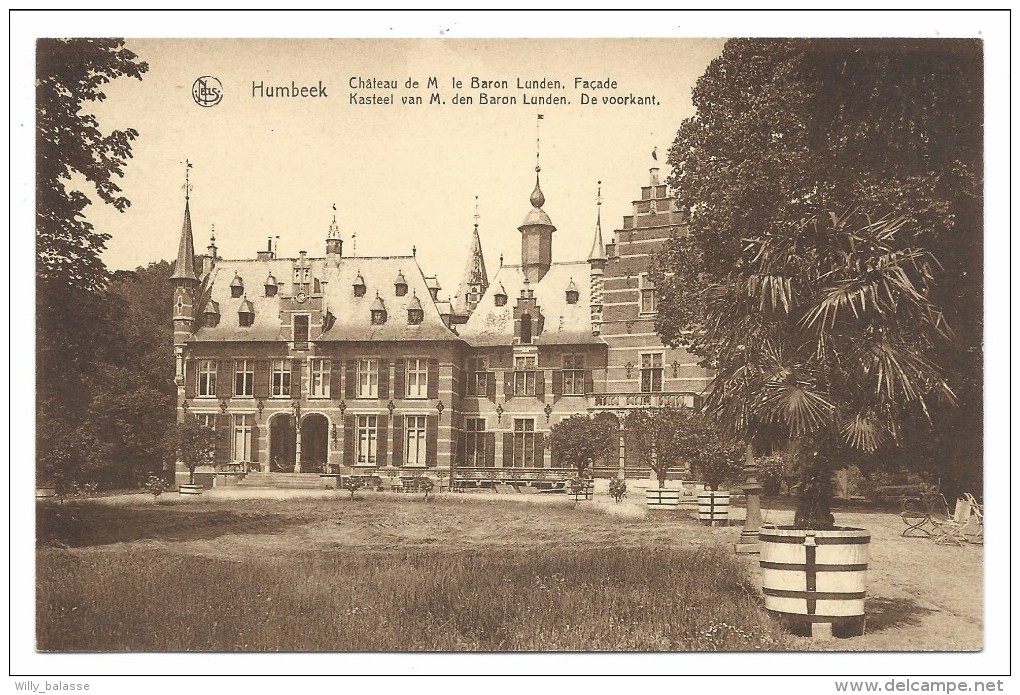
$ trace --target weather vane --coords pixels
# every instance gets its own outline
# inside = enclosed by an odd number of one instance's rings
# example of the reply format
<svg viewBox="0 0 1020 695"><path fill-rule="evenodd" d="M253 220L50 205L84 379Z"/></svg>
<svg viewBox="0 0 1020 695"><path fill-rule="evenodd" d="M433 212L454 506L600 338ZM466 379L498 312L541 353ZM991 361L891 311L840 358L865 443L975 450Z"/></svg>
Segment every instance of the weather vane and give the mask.
<svg viewBox="0 0 1020 695"><path fill-rule="evenodd" d="M190 194L192 187L190 184L190 170L193 165L187 158L184 162L186 166L185 177L185 183L183 187L185 191L186 196L186 200L190 198Z"/></svg>

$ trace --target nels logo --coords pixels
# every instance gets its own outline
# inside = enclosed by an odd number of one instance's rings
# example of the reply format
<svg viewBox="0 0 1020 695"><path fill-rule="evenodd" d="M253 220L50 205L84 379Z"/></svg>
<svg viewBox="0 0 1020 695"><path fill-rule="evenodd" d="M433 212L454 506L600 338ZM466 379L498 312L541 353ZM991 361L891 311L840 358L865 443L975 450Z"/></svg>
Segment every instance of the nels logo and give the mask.
<svg viewBox="0 0 1020 695"><path fill-rule="evenodd" d="M194 100L198 105L206 108L215 106L221 102L223 97L223 88L219 79L212 76L201 76L194 81L192 88L192 95Z"/></svg>

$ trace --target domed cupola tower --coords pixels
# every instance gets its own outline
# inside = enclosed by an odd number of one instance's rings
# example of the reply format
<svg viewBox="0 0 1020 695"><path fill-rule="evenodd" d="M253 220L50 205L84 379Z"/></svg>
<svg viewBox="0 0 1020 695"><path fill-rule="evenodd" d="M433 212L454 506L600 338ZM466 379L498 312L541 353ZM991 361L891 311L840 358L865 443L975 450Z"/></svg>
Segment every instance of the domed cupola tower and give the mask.
<svg viewBox="0 0 1020 695"><path fill-rule="evenodd" d="M518 228L522 235L522 248L521 263L523 272L530 282L535 283L539 282L549 270L552 260L552 234L556 229L547 213L542 209L546 201L540 186L540 176L541 168L538 162L538 149L536 149L536 185L530 197L532 208Z"/></svg>

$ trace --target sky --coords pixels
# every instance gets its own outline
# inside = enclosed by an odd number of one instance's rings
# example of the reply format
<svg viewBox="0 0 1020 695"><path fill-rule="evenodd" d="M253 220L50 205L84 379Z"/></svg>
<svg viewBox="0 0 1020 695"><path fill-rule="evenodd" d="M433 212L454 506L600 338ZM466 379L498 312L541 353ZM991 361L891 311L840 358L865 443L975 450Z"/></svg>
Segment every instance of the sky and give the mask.
<svg viewBox="0 0 1020 695"><path fill-rule="evenodd" d="M11 86L11 288L32 287L33 255L33 41L40 36L127 36L129 47L151 66L141 82L123 78L108 87L108 99L96 109L104 129L132 127L140 131L121 186L133 205L122 215L98 203L88 210L91 221L112 235L104 260L112 270L175 257L183 211L184 160L191 160L191 209L199 253L215 223L221 256L251 258L270 236L280 235L280 254L321 254L335 203L347 253L356 230L358 254L407 254L415 244L423 271L438 274L446 295L452 293L463 269L478 195L480 235L491 276L502 252L509 263L520 259L519 232L534 182L536 114L542 113L541 158L545 208L558 228L553 247L554 260L586 258L594 226L597 181L603 180L603 228L609 237L646 181L654 146L666 175L664 156L682 120L693 113L689 98L696 79L721 48L724 36L964 36L986 38L986 230L986 315L1009 315L1009 179L1009 36L1009 19L992 13L862 12L419 13L60 12L11 14ZM358 655L289 661L217 655L132 655L128 658L37 654L27 626L12 652L12 673L168 673L275 672L335 673L342 665L360 673L449 673L459 664L434 655ZM862 662L847 655L628 655L477 656L458 672L585 673L860 674ZM348 103L350 77L438 79L444 97L452 98L452 77L468 80L473 75L490 79L559 79L573 104L553 106L401 106L399 88L393 106L353 106ZM985 650L979 654L868 654L868 673L999 674L1008 656L1008 614L988 611ZM1008 467L991 465L985 499L990 511L987 597L1006 592L1009 492ZM986 457L990 462L1009 461L1009 380L987 380ZM21 439L12 449L10 518L32 525L32 443ZM618 80L618 94L655 94L660 106L581 106L573 77ZM327 85L327 99L252 100L251 81ZM988 374L1008 373L1009 321L988 321L985 342ZM9 374L11 394L33 393L33 335L8 344L20 367ZM212 74L225 86L222 102L204 109L190 96L194 80ZM831 678L756 682L764 692L817 692L831 687ZM27 612L34 606L32 572L12 572L12 604ZM31 567L34 550L31 534L11 535L12 566ZM11 301L9 326L32 325L32 302ZM32 407L18 408L7 431L33 431ZM135 692L132 679L105 679L103 692ZM313 41L213 40L229 36L308 37ZM145 689L176 693L179 681L150 679ZM383 41L321 40L327 36L387 38ZM519 37L554 39L550 41L507 41Z"/></svg>
<svg viewBox="0 0 1020 695"><path fill-rule="evenodd" d="M107 99L94 109L104 128L135 128L139 133L121 185L132 206L120 214L110 206L92 205L89 220L112 236L103 258L110 269L131 268L176 255L183 210L185 160L190 161L191 207L197 251L203 252L214 224L219 253L223 258L249 258L278 235L280 256L321 255L335 204L346 255L408 255L414 246L425 273L438 275L445 294L453 294L466 263L477 198L479 231L490 276L498 266L501 253L508 264L520 262L520 224L530 209L538 146L546 211L555 225L553 260L586 259L595 229L597 191L601 180L603 230L618 229L654 165L667 174L666 154L682 120L694 114L690 96L696 80L722 49L722 39L524 40L259 40L129 40L126 45L150 66L141 81L123 77L107 86ZM265 98L253 86L294 86L324 87L327 97ZM198 76L215 76L222 86L222 102L200 107L191 91ZM374 94L393 97L394 105L350 104L351 96ZM563 89L518 89L517 80L559 80ZM653 104L604 104L601 98L634 96L654 98ZM570 104L526 105L524 99L554 94ZM350 88L370 79L395 81L397 89ZM480 104L481 94L516 97L518 104ZM471 88L471 78L508 82L506 89ZM575 79L615 84L615 88L575 89ZM401 98L422 95L424 105L404 105ZM474 97L471 105L453 104L456 95ZM420 89L405 89L407 79L419 81ZM446 104L428 104L435 92ZM427 88L429 77L435 77L439 88ZM580 103L589 94L596 103Z"/></svg>

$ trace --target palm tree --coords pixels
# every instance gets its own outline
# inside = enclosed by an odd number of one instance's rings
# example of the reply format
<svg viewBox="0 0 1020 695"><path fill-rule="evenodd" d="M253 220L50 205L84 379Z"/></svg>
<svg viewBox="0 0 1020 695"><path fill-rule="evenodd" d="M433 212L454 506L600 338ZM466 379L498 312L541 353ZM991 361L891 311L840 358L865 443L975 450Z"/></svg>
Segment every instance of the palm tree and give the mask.
<svg viewBox="0 0 1020 695"><path fill-rule="evenodd" d="M834 524L829 509L831 471L836 457L848 451L872 453L885 442L895 442L904 419L920 414L926 418L931 399L955 400L940 367L932 360L937 342L951 338L950 330L928 296L940 264L927 250L901 244L903 218L872 219L855 210L841 214L823 214L805 220L787 235L765 234L746 242L740 267L705 292L706 320L701 341L710 347L709 362L718 372L707 407L729 430L762 448L779 445L789 449L803 464L804 477L795 525L801 528L826 528Z"/></svg>

